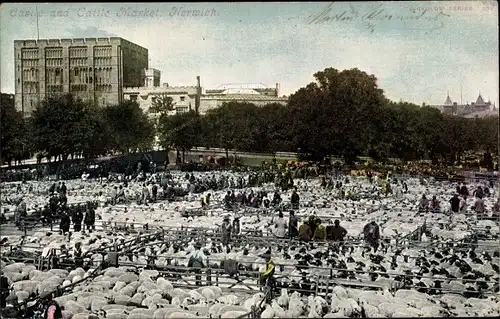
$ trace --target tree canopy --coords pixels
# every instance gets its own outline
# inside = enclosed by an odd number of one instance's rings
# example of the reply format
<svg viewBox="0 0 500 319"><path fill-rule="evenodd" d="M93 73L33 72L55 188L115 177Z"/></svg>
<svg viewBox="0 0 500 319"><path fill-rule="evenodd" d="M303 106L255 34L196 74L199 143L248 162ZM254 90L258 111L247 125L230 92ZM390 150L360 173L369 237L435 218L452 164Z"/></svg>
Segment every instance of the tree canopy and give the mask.
<svg viewBox="0 0 500 319"><path fill-rule="evenodd" d="M174 108L172 97L158 95L150 112L158 115L153 122L141 109L137 103L130 101L102 108L93 108L85 102L70 95L48 97L37 107L29 121L24 121L20 113L15 110L13 97L2 94L2 119L1 124L2 160L6 161L36 153L54 157L72 154L93 157L112 152L125 152L151 149L155 134L164 148L185 152L194 147L214 147L232 150L272 153L279 152L297 152L304 158L320 160L328 156L342 156L348 163L360 156L368 156L382 161L388 158L400 158L406 160L430 159L435 162L452 163L459 161L470 152L498 153L498 116L482 118L464 118L447 115L434 108L419 106L411 103L389 101L378 86L376 77L356 69L339 71L332 67L314 74L315 81L296 91L286 105L274 104L259 106L249 103L229 102L202 115L192 111L173 115L168 115Z"/></svg>

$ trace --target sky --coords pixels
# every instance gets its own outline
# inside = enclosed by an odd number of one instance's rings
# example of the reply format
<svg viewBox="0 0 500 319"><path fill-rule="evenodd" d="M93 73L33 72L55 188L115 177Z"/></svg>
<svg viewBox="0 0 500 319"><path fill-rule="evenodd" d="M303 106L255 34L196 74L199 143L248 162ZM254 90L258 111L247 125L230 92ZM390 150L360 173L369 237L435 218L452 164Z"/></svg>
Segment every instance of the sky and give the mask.
<svg viewBox="0 0 500 319"><path fill-rule="evenodd" d="M332 67L340 70L356 68L376 76L380 87L389 99L416 103L441 104L445 101L448 90L452 101L475 102L479 92L497 105L499 100L498 5L496 1L420 1L416 2L382 2L248 3L91 3L62 4L8 3L0 5L0 88L3 93L14 93L14 63L13 40L37 39L37 11L39 39L119 36L149 49L149 67L162 71L161 82L168 82L170 86L194 85L199 74L203 88L215 88L223 84L261 83L272 88L280 82L280 95L288 95L314 81L314 73Z"/></svg>

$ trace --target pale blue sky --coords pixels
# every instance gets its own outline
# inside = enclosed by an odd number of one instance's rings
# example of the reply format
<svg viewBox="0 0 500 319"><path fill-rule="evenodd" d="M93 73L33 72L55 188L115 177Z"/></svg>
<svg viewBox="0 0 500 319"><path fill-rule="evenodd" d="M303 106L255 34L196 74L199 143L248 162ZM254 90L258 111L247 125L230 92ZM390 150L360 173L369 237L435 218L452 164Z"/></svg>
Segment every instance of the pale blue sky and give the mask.
<svg viewBox="0 0 500 319"><path fill-rule="evenodd" d="M343 69L357 67L378 77L379 85L390 99L418 103L443 104L448 90L453 101L460 102L460 87L462 82L463 102L474 101L480 91L485 99L491 98L498 106L498 13L496 1L424 1L418 2L380 2L376 11L385 10L368 18L377 3L346 2L328 3L189 3L60 4L2 4L0 8L0 54L1 92L12 93L14 89L13 41L17 39L36 39L37 34L35 9L38 5L40 38L58 38L120 36L149 49L150 67L162 70L162 81L174 85L194 85L199 74L204 87L211 88L228 83L261 83L274 87L279 81L283 94L289 94L312 81L314 73L328 67ZM330 21L308 24L312 16L317 17L322 10L330 10L325 16L352 17L345 21ZM204 9L210 16L195 17L175 15L181 9L185 10ZM133 10L147 10L155 16L147 18L130 16ZM94 17L81 16L90 11ZM124 9L128 9L128 16L123 15ZM408 19L417 15L422 15L417 19Z"/></svg>

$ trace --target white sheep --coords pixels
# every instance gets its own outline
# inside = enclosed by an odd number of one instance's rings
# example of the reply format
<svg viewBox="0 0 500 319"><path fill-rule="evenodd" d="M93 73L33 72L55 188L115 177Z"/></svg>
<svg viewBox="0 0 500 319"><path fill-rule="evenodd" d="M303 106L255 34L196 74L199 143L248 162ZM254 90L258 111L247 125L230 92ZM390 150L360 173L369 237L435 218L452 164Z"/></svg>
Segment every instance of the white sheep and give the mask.
<svg viewBox="0 0 500 319"><path fill-rule="evenodd" d="M275 315L276 314L275 311L271 305L267 304L264 311L261 314L260 318L264 319L267 318L273 318Z"/></svg>
<svg viewBox="0 0 500 319"><path fill-rule="evenodd" d="M196 315L189 312L176 311L178 312L174 312L169 315L168 318L176 318L174 319L181 318L196 318Z"/></svg>
<svg viewBox="0 0 500 319"><path fill-rule="evenodd" d="M242 311L230 311L222 314L221 318L237 318L242 316L246 314L246 312Z"/></svg>
<svg viewBox="0 0 500 319"><path fill-rule="evenodd" d="M215 295L215 294L212 289L208 288L202 288L201 290L201 294L205 299L208 302L214 302L216 300Z"/></svg>
<svg viewBox="0 0 500 319"><path fill-rule="evenodd" d="M237 296L233 295L225 295L220 297L216 300L224 304L229 305L238 305L239 303L239 299Z"/></svg>
<svg viewBox="0 0 500 319"><path fill-rule="evenodd" d="M289 303L289 298L287 289L281 289L281 294L277 301L278 305L282 307L287 308Z"/></svg>

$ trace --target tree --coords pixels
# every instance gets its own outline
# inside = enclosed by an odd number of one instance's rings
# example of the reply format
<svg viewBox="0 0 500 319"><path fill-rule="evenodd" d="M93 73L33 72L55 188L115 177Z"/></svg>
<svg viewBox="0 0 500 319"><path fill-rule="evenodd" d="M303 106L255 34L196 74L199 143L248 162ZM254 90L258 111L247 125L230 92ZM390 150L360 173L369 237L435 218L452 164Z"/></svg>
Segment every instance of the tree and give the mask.
<svg viewBox="0 0 500 319"><path fill-rule="evenodd" d="M160 94L153 97L151 109L150 107L149 111L150 113L157 114L161 116L167 114L175 109L175 105L173 102L173 98L165 94Z"/></svg>
<svg viewBox="0 0 500 319"><path fill-rule="evenodd" d="M333 68L328 68L315 74L316 81L301 89L291 96L289 102L292 113L292 128L296 146L301 152L313 159L320 160L328 155L337 154L343 156L346 161L351 162L359 155L368 148L371 141L370 135L376 130L371 121L378 113L386 101L382 90L378 88L376 77L356 69L345 70L341 72Z"/></svg>
<svg viewBox="0 0 500 319"><path fill-rule="evenodd" d="M90 144L95 136L98 132L94 132L95 127L89 120L91 107L89 103L70 94L63 95L52 95L47 97L37 106L32 115L31 122L32 136L37 151L41 152L50 159L52 157L61 157L65 159L70 155L78 155L84 152L89 153L94 146Z"/></svg>
<svg viewBox="0 0 500 319"><path fill-rule="evenodd" d="M198 144L202 135L201 117L194 111L190 111L186 113L180 113L173 115L160 117L159 130L160 141L166 149L175 148L178 154L182 150L182 162L185 162L185 153Z"/></svg>
<svg viewBox="0 0 500 319"><path fill-rule="evenodd" d="M10 165L12 160L19 160L28 158L31 149L27 134L27 127L23 118L23 114L15 109L15 103L13 95L1 93L0 100L0 141L1 149L0 156L2 165L5 161Z"/></svg>
<svg viewBox="0 0 500 319"><path fill-rule="evenodd" d="M244 151L255 150L255 142L257 138L262 132L262 123L259 122L258 116L259 110L253 103L228 102L230 103L225 103L220 107L215 109L209 110L207 116L210 120L211 124L210 129L215 133L212 137L218 145L226 150L226 157L229 158L229 149Z"/></svg>
<svg viewBox="0 0 500 319"><path fill-rule="evenodd" d="M137 150L144 151L151 149L154 141L154 134L155 132L154 125L140 107L136 101L126 101L122 103L106 107L103 111L110 138L109 144L110 149L124 153Z"/></svg>

